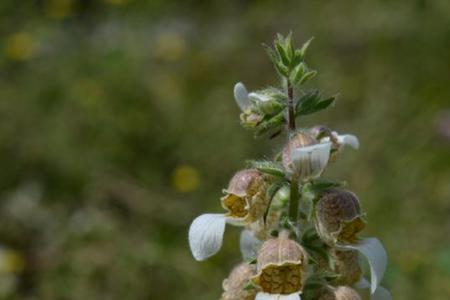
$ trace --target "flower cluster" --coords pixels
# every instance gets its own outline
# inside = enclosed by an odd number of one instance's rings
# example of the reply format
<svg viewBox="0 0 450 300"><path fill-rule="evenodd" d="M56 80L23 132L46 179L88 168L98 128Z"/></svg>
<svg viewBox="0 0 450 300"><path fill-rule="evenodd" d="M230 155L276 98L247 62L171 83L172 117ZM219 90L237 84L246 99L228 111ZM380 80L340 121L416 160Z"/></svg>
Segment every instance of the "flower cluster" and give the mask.
<svg viewBox="0 0 450 300"><path fill-rule="evenodd" d="M249 93L240 81L234 88L234 97L242 112L240 118L243 127L253 131L257 137L268 133L273 138L284 132L287 138L285 144L271 160L249 161L245 169L238 171L231 179L220 200L224 213L202 214L194 220L189 229L189 243L194 258L201 261L217 253L221 248L226 224L243 227L240 242L241 251L244 261L235 267L223 284L222 300L278 299L293 300L361 299L358 290L370 288L371 299L386 300L391 299L390 293L380 285L387 263L387 255L380 241L373 237L361 238L360 234L367 224L359 199L354 193L344 188L344 182L322 178L322 174L330 164L337 160L339 155L347 145L355 149L359 149L359 141L354 135L346 134L341 135L325 126L318 126L311 128L297 128L296 123L303 116L325 109L334 103L334 97L324 98L318 91L305 89L304 84L317 74L309 68L304 59L310 40L298 49L294 49L290 34L286 37L279 35L268 52L282 80L281 88L271 87ZM370 280L365 280L360 257L366 257L370 270Z"/></svg>

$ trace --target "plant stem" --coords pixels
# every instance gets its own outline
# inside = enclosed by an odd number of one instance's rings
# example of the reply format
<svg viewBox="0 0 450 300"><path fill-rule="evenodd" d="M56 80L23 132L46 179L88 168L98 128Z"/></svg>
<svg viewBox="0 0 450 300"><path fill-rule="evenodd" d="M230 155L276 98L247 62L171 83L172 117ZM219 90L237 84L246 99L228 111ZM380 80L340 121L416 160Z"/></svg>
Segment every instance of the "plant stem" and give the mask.
<svg viewBox="0 0 450 300"><path fill-rule="evenodd" d="M290 192L289 215L289 220L295 224L297 224L298 219L299 201L299 184L297 176L293 175L291 179L290 186ZM294 105L293 88L291 83L288 78L287 84L288 102L288 121L289 135L295 131L296 129L295 114Z"/></svg>
<svg viewBox="0 0 450 300"><path fill-rule="evenodd" d="M298 221L299 209L299 184L298 179L295 175L291 178L290 187L290 193L289 214L289 220L295 224L296 225Z"/></svg>
<svg viewBox="0 0 450 300"><path fill-rule="evenodd" d="M291 133L296 130L295 114L294 107L293 88L288 78L287 86L288 98L288 122L289 132Z"/></svg>

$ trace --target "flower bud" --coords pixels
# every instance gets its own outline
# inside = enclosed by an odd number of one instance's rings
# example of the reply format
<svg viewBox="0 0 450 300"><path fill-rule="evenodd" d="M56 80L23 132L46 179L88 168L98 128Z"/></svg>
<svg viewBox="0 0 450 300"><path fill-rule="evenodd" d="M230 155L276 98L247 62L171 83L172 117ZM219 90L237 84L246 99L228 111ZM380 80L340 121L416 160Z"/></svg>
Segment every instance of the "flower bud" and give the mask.
<svg viewBox="0 0 450 300"><path fill-rule="evenodd" d="M256 169L246 169L236 173L231 180L227 189L224 190L225 196L221 198L222 205L228 212L227 217L229 217L240 223L250 223L255 221L262 217L266 210L269 200L266 195L266 192L269 185L269 181L267 177Z"/></svg>
<svg viewBox="0 0 450 300"><path fill-rule="evenodd" d="M253 281L256 285L260 286L263 292L271 294L282 294L286 295L302 291L305 277L304 275L307 262L306 252L299 244L294 241L289 239L287 231L283 231L278 238L267 240L261 247L258 253L257 260L257 275L253 276Z"/></svg>
<svg viewBox="0 0 450 300"><path fill-rule="evenodd" d="M248 96L251 102L256 106L257 110L261 112L266 115L273 115L278 113L284 108L283 103L285 98L286 98L285 94L281 91L277 89L273 88L269 88L264 90L249 93Z"/></svg>
<svg viewBox="0 0 450 300"><path fill-rule="evenodd" d="M256 266L246 263L241 263L233 268L228 278L224 280L222 285L224 292L222 295L221 300L254 300L258 289L244 289L250 280L255 274Z"/></svg>
<svg viewBox="0 0 450 300"><path fill-rule="evenodd" d="M365 226L365 222L362 218L362 215L358 198L352 193L344 190L334 189L328 189L322 196L316 205L316 227L318 232L321 237L327 244L332 245L336 244L337 242L346 243L354 243L358 241L356 234L360 232Z"/></svg>
<svg viewBox="0 0 450 300"><path fill-rule="evenodd" d="M332 289L324 289L318 300L361 300L360 296L356 291L349 287L345 286L339 286L339 287Z"/></svg>
<svg viewBox="0 0 450 300"><path fill-rule="evenodd" d="M360 280L362 276L362 270L360 266L358 258L359 256L356 250L345 251L341 251L333 249L331 253L331 257L334 263L334 272L339 275L334 282L340 285L347 285L352 286Z"/></svg>
<svg viewBox="0 0 450 300"><path fill-rule="evenodd" d="M304 132L299 132L289 140L289 141L282 151L282 163L287 172L292 176L297 176L300 180L305 180L319 176L326 166L329 158L331 143L320 143L308 133Z"/></svg>
<svg viewBox="0 0 450 300"><path fill-rule="evenodd" d="M247 129L255 129L259 123L263 120L264 117L265 116L257 112L251 110L247 110L242 113L241 113L240 117L242 126Z"/></svg>

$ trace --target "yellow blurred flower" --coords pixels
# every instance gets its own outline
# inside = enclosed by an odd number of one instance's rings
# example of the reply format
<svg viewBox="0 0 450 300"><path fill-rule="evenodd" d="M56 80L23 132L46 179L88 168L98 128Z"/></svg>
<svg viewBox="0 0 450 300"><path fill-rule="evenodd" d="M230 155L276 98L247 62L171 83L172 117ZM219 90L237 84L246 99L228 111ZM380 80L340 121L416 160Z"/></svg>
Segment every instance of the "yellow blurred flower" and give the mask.
<svg viewBox="0 0 450 300"><path fill-rule="evenodd" d="M46 16L50 18L59 19L61 19L73 13L75 6L75 1L73 0L47 0L45 4L45 8L44 8Z"/></svg>
<svg viewBox="0 0 450 300"><path fill-rule="evenodd" d="M173 62L179 60L185 53L187 49L186 41L180 34L173 32L162 32L157 38L155 44L155 56L160 59Z"/></svg>
<svg viewBox="0 0 450 300"><path fill-rule="evenodd" d="M25 266L25 262L22 256L16 251L8 249L0 249L0 273L16 273L21 272L24 268Z"/></svg>
<svg viewBox="0 0 450 300"><path fill-rule="evenodd" d="M35 49L34 41L31 35L25 32L16 32L8 37L6 43L5 53L7 57L13 60L22 61L26 61L32 57Z"/></svg>
<svg viewBox="0 0 450 300"><path fill-rule="evenodd" d="M174 171L172 175L172 185L177 191L185 193L194 191L198 188L200 180L198 172L195 168L187 165L182 165L177 167Z"/></svg>

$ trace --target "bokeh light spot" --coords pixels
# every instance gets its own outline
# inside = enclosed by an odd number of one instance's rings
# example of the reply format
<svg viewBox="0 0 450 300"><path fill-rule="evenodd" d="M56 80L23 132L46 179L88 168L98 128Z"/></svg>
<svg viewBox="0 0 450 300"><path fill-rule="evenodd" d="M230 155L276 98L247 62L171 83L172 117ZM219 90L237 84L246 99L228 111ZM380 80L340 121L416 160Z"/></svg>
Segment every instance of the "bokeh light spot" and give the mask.
<svg viewBox="0 0 450 300"><path fill-rule="evenodd" d="M6 44L6 56L13 60L21 61L25 61L31 58L34 52L34 43L32 38L30 34L23 32L18 32L13 34L7 39Z"/></svg>
<svg viewBox="0 0 450 300"><path fill-rule="evenodd" d="M199 175L197 169L187 165L183 165L176 168L173 173L172 178L172 185L177 191L185 193L194 191L198 188L200 181Z"/></svg>

